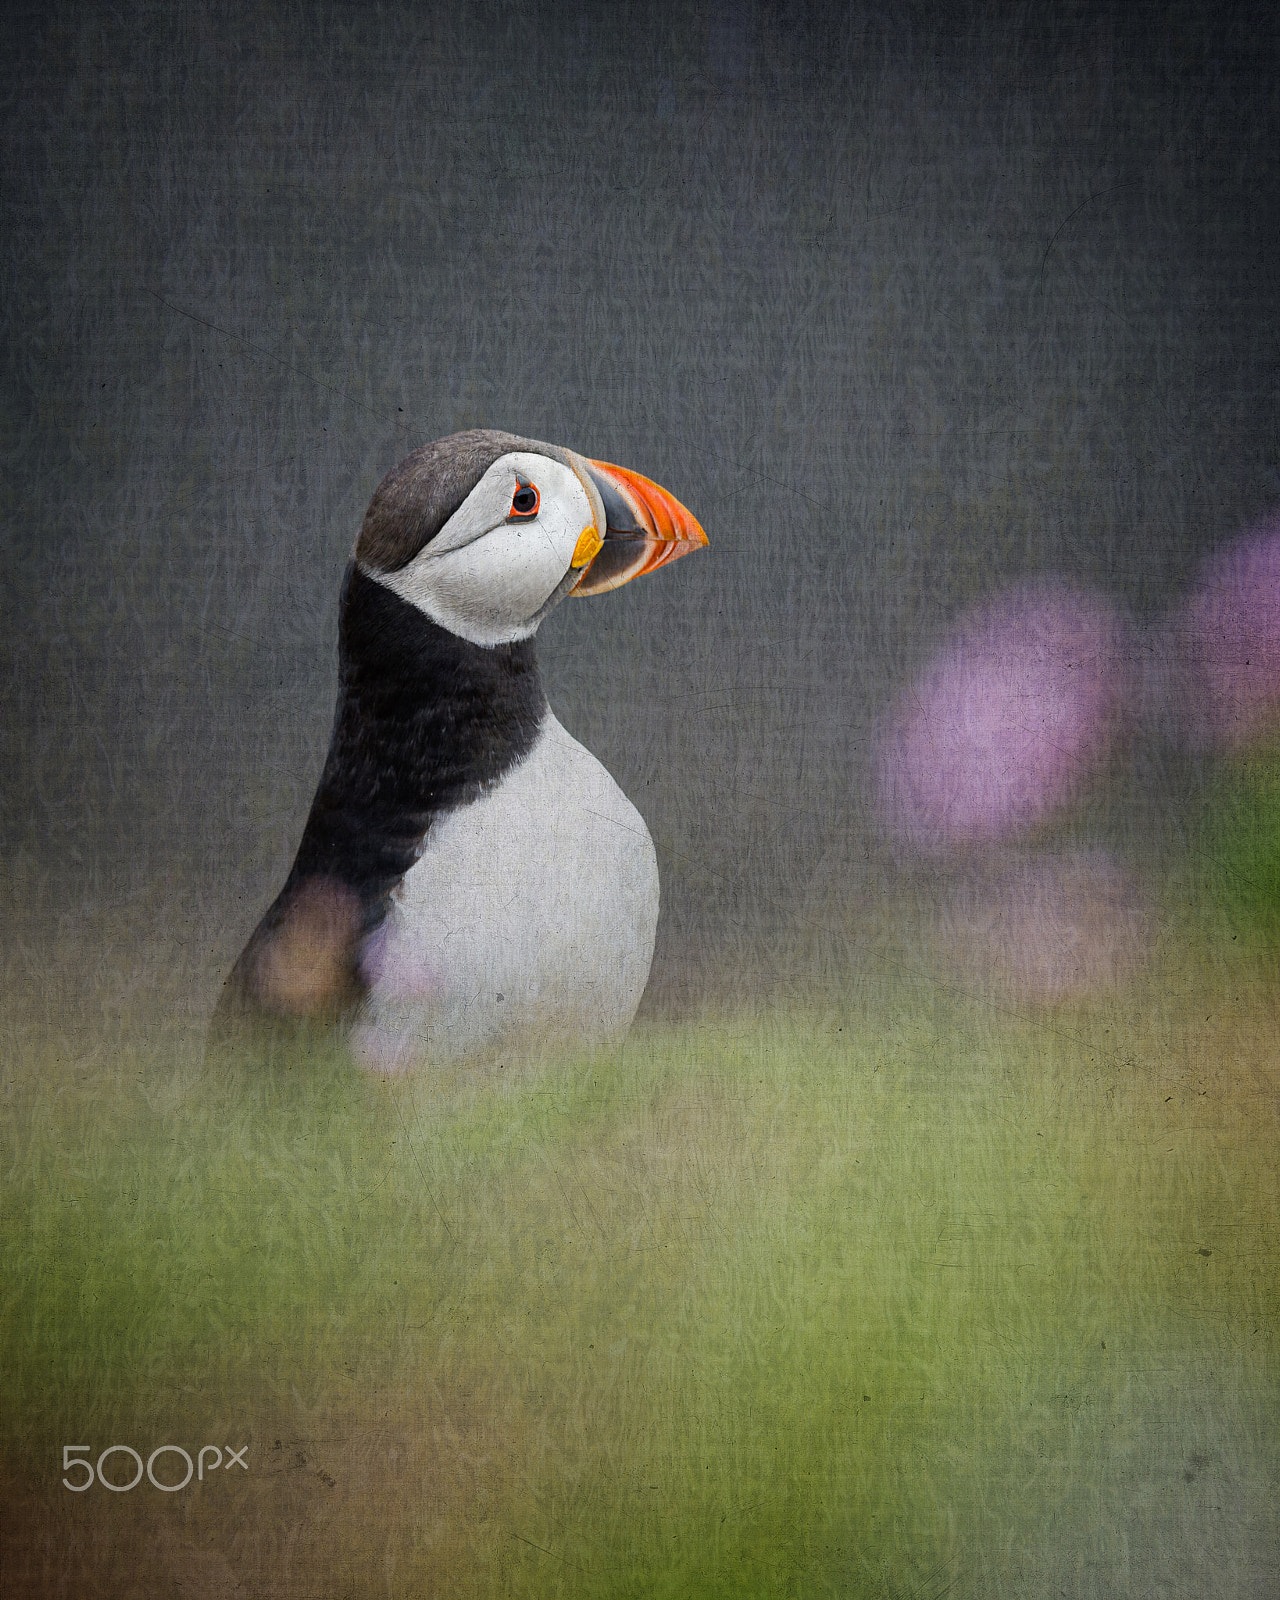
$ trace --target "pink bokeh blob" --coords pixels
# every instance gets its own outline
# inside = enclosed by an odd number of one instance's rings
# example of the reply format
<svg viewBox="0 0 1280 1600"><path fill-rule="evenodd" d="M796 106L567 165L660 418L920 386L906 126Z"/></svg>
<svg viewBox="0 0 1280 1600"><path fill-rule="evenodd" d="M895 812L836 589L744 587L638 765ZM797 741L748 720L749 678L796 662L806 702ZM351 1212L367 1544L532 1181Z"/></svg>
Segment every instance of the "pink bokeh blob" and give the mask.
<svg viewBox="0 0 1280 1600"><path fill-rule="evenodd" d="M1115 987L1138 969L1149 952L1151 916L1137 878L1103 849L1021 856L1018 852L954 889L942 907L941 924L949 955L966 981L993 984L1019 999L1054 1004L1088 997Z"/></svg>
<svg viewBox="0 0 1280 1600"><path fill-rule="evenodd" d="M444 982L441 974L431 959L414 948L411 942L398 934L389 916L366 940L360 957L360 971L366 983L392 1001L417 1001L435 998L444 992Z"/></svg>
<svg viewBox="0 0 1280 1600"><path fill-rule="evenodd" d="M967 615L914 683L896 696L879 728L873 754L873 801L881 825L895 841L933 853L1010 839L1037 824L1070 798L1107 759L1128 718L1133 647L1130 624L1110 602L1055 580L1018 586Z"/></svg>
<svg viewBox="0 0 1280 1600"><path fill-rule="evenodd" d="M1175 710L1185 734L1194 747L1237 749L1280 728L1280 520L1280 515L1213 554L1205 563L1171 627L1176 665Z"/></svg>

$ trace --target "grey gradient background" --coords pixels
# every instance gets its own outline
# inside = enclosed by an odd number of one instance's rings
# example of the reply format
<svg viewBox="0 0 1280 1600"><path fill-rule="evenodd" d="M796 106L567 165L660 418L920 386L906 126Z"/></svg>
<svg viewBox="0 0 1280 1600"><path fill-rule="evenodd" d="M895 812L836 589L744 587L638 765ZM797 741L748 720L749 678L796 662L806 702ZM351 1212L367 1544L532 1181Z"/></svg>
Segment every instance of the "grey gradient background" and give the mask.
<svg viewBox="0 0 1280 1600"><path fill-rule="evenodd" d="M288 867L327 743L334 687L337 586L364 506L382 473L418 442L475 424L505 427L643 470L684 498L710 532L711 550L611 596L561 607L540 634L545 676L560 719L601 757L645 813L660 852L665 906L647 1012L790 988L857 945L858 910L893 885L865 817L865 754L871 720L960 606L1018 576L1048 570L1103 588L1142 620L1157 619L1204 551L1280 501L1276 26L1269 7L850 7L750 0L709 6L57 6L8 10L4 35L2 856L9 1001L55 1018L86 993L96 1027L146 993L196 1035L228 963ZM1172 815L1183 776L1155 745L1138 756L1141 804Z"/></svg>

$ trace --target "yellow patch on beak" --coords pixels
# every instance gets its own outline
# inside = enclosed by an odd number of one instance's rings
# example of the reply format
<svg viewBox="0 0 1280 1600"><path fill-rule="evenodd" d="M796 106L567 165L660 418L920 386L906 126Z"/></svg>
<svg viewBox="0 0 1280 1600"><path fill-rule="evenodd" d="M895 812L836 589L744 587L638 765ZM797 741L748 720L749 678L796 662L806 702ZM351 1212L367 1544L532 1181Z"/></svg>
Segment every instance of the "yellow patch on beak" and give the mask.
<svg viewBox="0 0 1280 1600"><path fill-rule="evenodd" d="M571 569L585 568L602 549L603 541L594 524L585 527L577 540L571 561Z"/></svg>

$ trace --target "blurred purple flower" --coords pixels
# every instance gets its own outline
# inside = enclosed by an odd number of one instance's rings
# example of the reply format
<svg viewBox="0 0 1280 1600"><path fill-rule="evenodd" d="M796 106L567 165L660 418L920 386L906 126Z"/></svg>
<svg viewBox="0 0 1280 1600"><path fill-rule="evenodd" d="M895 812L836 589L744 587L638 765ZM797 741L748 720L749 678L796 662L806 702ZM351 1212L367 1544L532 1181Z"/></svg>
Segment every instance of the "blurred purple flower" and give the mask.
<svg viewBox="0 0 1280 1600"><path fill-rule="evenodd" d="M1218 551L1206 561L1187 599L1171 625L1176 676L1170 688L1174 714L1192 745L1236 749L1263 735L1280 721L1280 516Z"/></svg>
<svg viewBox="0 0 1280 1600"><path fill-rule="evenodd" d="M1104 851L1094 849L1001 862L995 871L962 886L943 909L942 932L951 956L965 979L995 984L1020 999L1051 1004L1083 998L1111 988L1132 974L1148 954L1150 915L1136 879Z"/></svg>
<svg viewBox="0 0 1280 1600"><path fill-rule="evenodd" d="M873 756L874 805L881 824L898 842L932 852L1003 840L1032 827L1075 793L1106 759L1126 721L1131 700L1128 665L1133 653L1130 625L1110 602L1053 580L1021 585L969 614L914 684L897 696L881 724Z"/></svg>
<svg viewBox="0 0 1280 1600"><path fill-rule="evenodd" d="M392 1001L400 1002L434 998L444 993L444 978L428 955L413 948L402 938L397 938L393 919L389 915L365 941L360 960L361 976L370 988L377 987Z"/></svg>

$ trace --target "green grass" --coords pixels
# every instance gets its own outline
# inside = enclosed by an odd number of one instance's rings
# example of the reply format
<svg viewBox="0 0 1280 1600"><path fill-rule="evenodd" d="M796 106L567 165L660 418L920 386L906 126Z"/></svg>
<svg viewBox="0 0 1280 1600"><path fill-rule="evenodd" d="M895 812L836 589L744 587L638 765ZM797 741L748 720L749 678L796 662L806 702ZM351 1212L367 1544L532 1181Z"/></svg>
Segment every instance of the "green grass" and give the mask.
<svg viewBox="0 0 1280 1600"><path fill-rule="evenodd" d="M48 1063L10 1076L3 1217L5 1453L27 1512L30 1581L75 1568L81 1589L152 1594L182 1576L188 1593L622 1595L1248 1594L1275 1572L1279 1309L1274 998L1236 972L1216 981L1193 969L1095 1008L1004 1015L920 981L742 1023L643 1033L618 1058L382 1083L332 1060L256 1079L136 1057L106 1084ZM166 1442L250 1444L251 1469L183 1492L72 1496L59 1486L62 1444L129 1442L144 1453Z"/></svg>
<svg viewBox="0 0 1280 1600"><path fill-rule="evenodd" d="M1280 746L1263 745L1223 763L1213 776L1206 800L1209 857L1214 869L1213 890L1237 933L1273 953L1280 952Z"/></svg>

